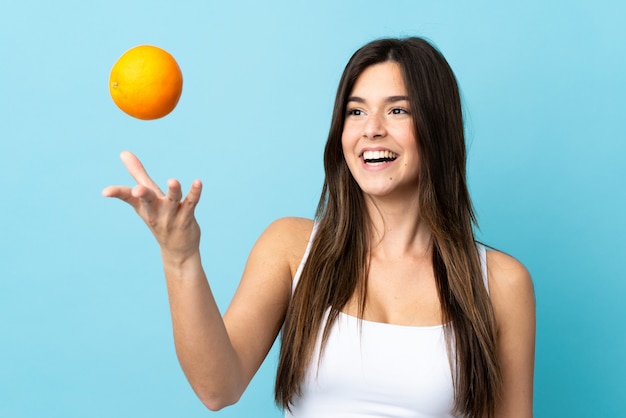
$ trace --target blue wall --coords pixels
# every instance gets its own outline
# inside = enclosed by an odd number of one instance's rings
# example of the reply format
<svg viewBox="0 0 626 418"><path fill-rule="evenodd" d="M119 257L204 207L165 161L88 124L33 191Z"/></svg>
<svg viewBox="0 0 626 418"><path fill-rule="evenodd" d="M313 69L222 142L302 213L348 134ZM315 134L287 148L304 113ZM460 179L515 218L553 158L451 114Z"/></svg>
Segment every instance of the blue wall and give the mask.
<svg viewBox="0 0 626 418"><path fill-rule="evenodd" d="M203 229L202 249L206 269L221 307L225 309L234 291L251 245L268 223L279 216L312 216L322 180L321 156L338 76L352 52L363 43L381 36L421 35L432 39L448 58L460 81L468 116L469 178L484 241L518 257L530 269L536 286L538 319L535 409L538 417L618 417L625 411L625 285L626 127L626 31L622 28L626 7L619 1L504 2L492 1L273 1L109 1L96 4L66 0L51 2L27 0L0 4L0 211L0 416L13 417L280 417L271 400L276 353L274 349L239 404L214 414L207 412L193 394L176 363L158 249L148 231L127 206L99 196L104 185L131 183L117 156L123 148L137 152L160 185L174 175L187 187L194 177L205 181L205 192L197 213ZM117 110L107 93L109 68L127 48L144 43L159 45L177 57L186 81L178 108L165 119L148 122L137 121Z"/></svg>

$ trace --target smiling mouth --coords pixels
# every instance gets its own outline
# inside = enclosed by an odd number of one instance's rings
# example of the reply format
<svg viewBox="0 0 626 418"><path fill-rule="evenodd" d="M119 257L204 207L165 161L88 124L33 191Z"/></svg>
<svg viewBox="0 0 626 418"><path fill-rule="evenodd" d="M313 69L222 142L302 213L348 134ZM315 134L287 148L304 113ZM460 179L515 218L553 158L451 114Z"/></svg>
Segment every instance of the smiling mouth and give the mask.
<svg viewBox="0 0 626 418"><path fill-rule="evenodd" d="M393 161L397 159L398 155L390 151L387 150L383 151L367 151L363 152L363 159L366 164L379 164Z"/></svg>

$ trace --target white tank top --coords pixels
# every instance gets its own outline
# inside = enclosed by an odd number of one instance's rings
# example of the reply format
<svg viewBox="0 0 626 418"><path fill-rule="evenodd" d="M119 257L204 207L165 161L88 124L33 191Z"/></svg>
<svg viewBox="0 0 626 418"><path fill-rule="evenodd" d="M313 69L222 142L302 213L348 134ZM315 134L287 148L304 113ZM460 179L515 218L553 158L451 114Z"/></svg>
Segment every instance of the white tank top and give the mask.
<svg viewBox="0 0 626 418"><path fill-rule="evenodd" d="M451 367L447 352L443 325L421 327L397 325L361 320L340 312L330 334L320 362L321 335L317 341L315 354L302 384L302 396L294 400L291 412L286 411L287 418L375 418L383 417L406 418L442 418L453 417L454 394ZM486 250L482 245L478 245L484 280L486 285ZM295 288L310 249L310 242L293 282Z"/></svg>

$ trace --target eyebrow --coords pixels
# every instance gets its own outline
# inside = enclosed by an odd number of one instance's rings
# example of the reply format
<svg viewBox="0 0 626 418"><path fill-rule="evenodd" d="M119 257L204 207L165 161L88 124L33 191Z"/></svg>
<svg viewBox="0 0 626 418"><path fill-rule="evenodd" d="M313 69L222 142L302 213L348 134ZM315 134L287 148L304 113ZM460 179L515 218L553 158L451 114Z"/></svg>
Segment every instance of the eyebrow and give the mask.
<svg viewBox="0 0 626 418"><path fill-rule="evenodd" d="M387 97L384 101L387 103L392 103L400 101L409 101L409 97L407 96L389 96L391 97ZM351 102L364 103L367 101L365 99L357 96L349 96L347 102Z"/></svg>

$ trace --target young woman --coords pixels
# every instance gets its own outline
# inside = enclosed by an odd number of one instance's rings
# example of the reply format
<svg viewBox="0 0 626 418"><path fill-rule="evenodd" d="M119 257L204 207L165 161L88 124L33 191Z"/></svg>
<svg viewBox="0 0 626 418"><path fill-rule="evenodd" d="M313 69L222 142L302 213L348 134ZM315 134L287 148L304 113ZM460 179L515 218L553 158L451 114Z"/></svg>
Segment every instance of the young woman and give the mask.
<svg viewBox="0 0 626 418"><path fill-rule="evenodd" d="M110 186L102 194L127 201L148 225L160 245L167 283L177 352L182 367L196 393L209 409L217 410L238 400L282 329L282 342L276 384L276 399L290 417L532 417L535 323L533 287L528 272L516 259L476 243L473 232L474 217L465 177L465 147L461 104L455 77L443 56L425 40L412 38L376 40L357 50L347 65L339 86L324 158L325 180L315 220L288 218L277 220L266 229L252 249L238 289L224 317L220 315L201 264L199 249L200 231L193 214L203 186L196 179L184 200L178 180L169 180L167 193L162 193L133 154L124 151L120 157L138 184L134 187Z"/></svg>

